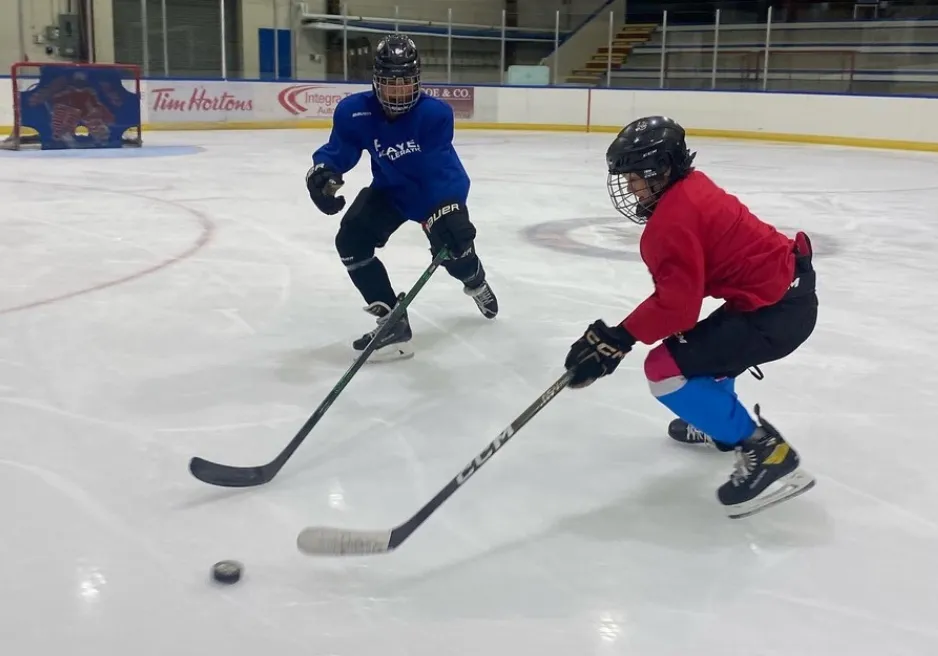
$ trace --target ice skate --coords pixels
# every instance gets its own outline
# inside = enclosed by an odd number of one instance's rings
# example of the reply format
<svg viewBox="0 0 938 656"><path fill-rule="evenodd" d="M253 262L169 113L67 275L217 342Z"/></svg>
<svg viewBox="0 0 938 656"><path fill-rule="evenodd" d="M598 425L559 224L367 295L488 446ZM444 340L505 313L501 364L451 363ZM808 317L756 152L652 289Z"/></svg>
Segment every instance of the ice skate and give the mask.
<svg viewBox="0 0 938 656"><path fill-rule="evenodd" d="M804 493L816 484L814 478L800 468L800 459L797 453L773 426L762 418L757 404L755 411L760 424L755 433L736 447L736 466L728 481L719 488L717 494L719 501L725 506L729 518L740 518L748 516Z"/></svg>
<svg viewBox="0 0 938 656"><path fill-rule="evenodd" d="M383 362L413 357L414 353L409 343L412 337L412 332L406 312L401 317L380 340L378 347L372 354L369 360L371 362ZM353 342L353 349L358 352L364 351L387 320L392 310L385 304L381 302L375 302L363 309L377 318L378 327ZM398 296L398 302L403 299L403 295Z"/></svg>
<svg viewBox="0 0 938 656"><path fill-rule="evenodd" d="M485 278L485 273L480 263L479 269L474 277L464 281L464 293L472 298L480 311L485 317L490 319L495 318L498 312L498 302L491 288Z"/></svg>
<svg viewBox="0 0 938 656"><path fill-rule="evenodd" d="M732 445L728 445L717 442L704 432L682 419L679 418L674 420L669 424L668 433L671 438L680 443L716 449L723 452L733 451L734 447Z"/></svg>
<svg viewBox="0 0 938 656"><path fill-rule="evenodd" d="M678 418L670 423L668 429L669 436L676 441L685 444L708 446L714 448L718 445L706 434L682 419Z"/></svg>
<svg viewBox="0 0 938 656"><path fill-rule="evenodd" d="M483 316L490 319L495 318L498 312L498 302L488 283L483 281L480 285L474 288L465 287L463 291L473 299Z"/></svg>

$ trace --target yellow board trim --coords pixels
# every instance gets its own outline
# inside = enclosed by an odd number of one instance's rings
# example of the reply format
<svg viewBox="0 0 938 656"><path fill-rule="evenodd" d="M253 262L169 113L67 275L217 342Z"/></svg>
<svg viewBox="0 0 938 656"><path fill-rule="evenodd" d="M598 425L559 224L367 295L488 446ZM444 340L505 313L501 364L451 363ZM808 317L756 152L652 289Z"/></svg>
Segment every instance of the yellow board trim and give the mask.
<svg viewBox="0 0 938 656"><path fill-rule="evenodd" d="M931 152L938 152L938 143L914 141L847 137L754 131L702 129L689 128L685 131L690 136L713 138L821 145ZM458 127L471 129L544 131L614 133L620 132L623 126L604 126L594 125L590 126L557 124L479 123L457 123Z"/></svg>
<svg viewBox="0 0 938 656"><path fill-rule="evenodd" d="M509 123L472 122L456 121L456 127L464 129L487 130L535 131L558 132L586 132L586 126L579 124L543 124Z"/></svg>
<svg viewBox="0 0 938 656"><path fill-rule="evenodd" d="M705 129L688 129L687 133L692 136L732 139L755 140L790 143L843 146L865 148L904 150L911 151L938 152L938 143L932 142L830 136L748 131L713 130Z"/></svg>
<svg viewBox="0 0 938 656"><path fill-rule="evenodd" d="M698 137L836 146L928 152L938 152L938 143L928 142L865 138L754 131L724 130L687 128L687 135ZM271 129L329 129L333 122L328 119L226 122L187 122L152 124L144 125L144 131L260 130ZM460 129L521 131L618 133L622 126L589 126L573 124L537 124L515 123L474 122L456 121ZM7 134L13 129L9 126L0 126L0 134Z"/></svg>
<svg viewBox="0 0 938 656"><path fill-rule="evenodd" d="M882 139L860 138L754 131L700 129L688 128L687 135L700 137L790 143L931 152L938 152L938 143ZM269 121L265 122L194 123L157 124L145 126L145 130L161 131L166 130L217 130L222 129L239 130L284 129L327 129L331 127L331 120ZM537 124L515 123L474 122L456 121L460 129L524 131L617 133L622 126L588 126L573 124Z"/></svg>

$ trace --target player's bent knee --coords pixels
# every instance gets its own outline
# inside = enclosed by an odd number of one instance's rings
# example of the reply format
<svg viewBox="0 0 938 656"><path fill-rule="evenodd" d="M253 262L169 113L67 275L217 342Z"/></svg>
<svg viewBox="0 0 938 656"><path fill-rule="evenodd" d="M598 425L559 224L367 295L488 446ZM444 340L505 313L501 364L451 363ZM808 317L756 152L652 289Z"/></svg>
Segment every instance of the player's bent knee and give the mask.
<svg viewBox="0 0 938 656"><path fill-rule="evenodd" d="M646 377L650 382L659 382L666 379L676 377L682 377L682 374L676 362L667 347L662 343L651 350L646 357L644 363L644 369Z"/></svg>
<svg viewBox="0 0 938 656"><path fill-rule="evenodd" d="M373 244L363 241L360 234L343 224L336 235L335 242L336 249L344 265L350 270L364 266L374 259L375 248Z"/></svg>
<svg viewBox="0 0 938 656"><path fill-rule="evenodd" d="M687 381L670 352L664 344L660 344L649 352L644 361L644 369L651 393L658 398L681 389Z"/></svg>

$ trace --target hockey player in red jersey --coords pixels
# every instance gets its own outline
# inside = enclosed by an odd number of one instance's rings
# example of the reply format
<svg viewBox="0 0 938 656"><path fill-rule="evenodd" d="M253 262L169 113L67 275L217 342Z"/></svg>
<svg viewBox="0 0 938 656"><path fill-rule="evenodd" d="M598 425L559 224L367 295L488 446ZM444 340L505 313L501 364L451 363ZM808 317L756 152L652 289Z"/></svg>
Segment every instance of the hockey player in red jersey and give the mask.
<svg viewBox="0 0 938 656"><path fill-rule="evenodd" d="M687 149L684 129L671 119L658 116L636 120L621 131L607 151L608 191L617 211L644 227L639 249L654 281L655 291L619 324L611 327L597 319L571 347L564 365L573 372L570 387L579 389L612 372L637 342L656 345L645 358L644 369L653 395L678 416L669 427L669 436L683 443L705 443L736 454L736 468L716 495L731 517L743 517L804 492L814 485L814 479L800 468L799 456L755 406L756 422L737 399L733 383L740 374L759 365L786 357L808 339L815 326L818 306L810 241L803 232L790 239L752 214L746 206L692 166L695 155ZM723 299L725 303L709 316L698 322L704 297Z"/></svg>

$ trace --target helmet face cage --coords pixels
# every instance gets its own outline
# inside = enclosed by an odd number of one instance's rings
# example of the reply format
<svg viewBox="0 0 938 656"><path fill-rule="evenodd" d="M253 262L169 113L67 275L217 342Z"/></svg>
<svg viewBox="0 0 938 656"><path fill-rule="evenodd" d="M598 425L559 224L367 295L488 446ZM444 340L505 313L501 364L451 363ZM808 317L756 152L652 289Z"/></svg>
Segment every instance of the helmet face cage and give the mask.
<svg viewBox="0 0 938 656"><path fill-rule="evenodd" d="M661 194L665 191L668 181L668 168L666 160L660 160L647 169L623 170L611 165L607 178L607 190L614 207L620 214L641 226L648 221ZM630 176L633 182L630 188L629 182Z"/></svg>
<svg viewBox="0 0 938 656"><path fill-rule="evenodd" d="M388 114L404 114L415 106L420 96L420 83L419 74L410 76L399 76L381 75L376 71L373 80L373 89L380 103Z"/></svg>
<svg viewBox="0 0 938 656"><path fill-rule="evenodd" d="M402 34L391 34L381 39L376 49L373 79L373 90L384 110L391 115L403 114L413 108L418 102L420 95L420 58L415 44L412 39Z"/></svg>

